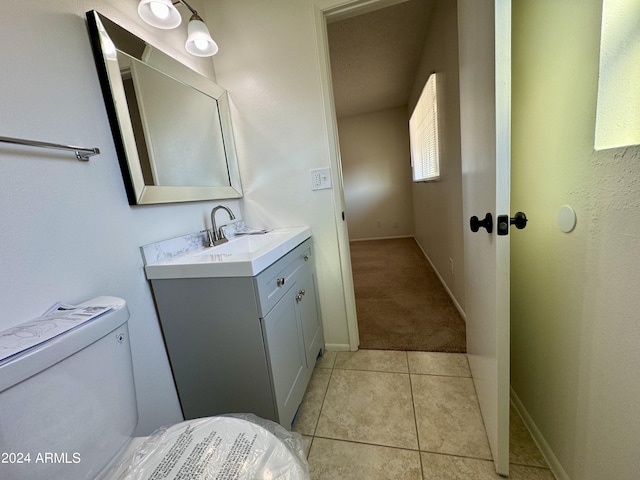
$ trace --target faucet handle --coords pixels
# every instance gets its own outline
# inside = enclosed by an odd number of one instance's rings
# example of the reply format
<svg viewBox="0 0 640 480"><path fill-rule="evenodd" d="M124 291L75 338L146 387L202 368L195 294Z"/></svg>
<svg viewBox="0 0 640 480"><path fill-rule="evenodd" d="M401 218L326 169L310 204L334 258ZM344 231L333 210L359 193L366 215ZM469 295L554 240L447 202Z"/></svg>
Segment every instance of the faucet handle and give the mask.
<svg viewBox="0 0 640 480"><path fill-rule="evenodd" d="M220 228L218 238L213 241L213 245L216 246L220 245L224 243L228 242L228 240L225 236L223 231L222 228Z"/></svg>
<svg viewBox="0 0 640 480"><path fill-rule="evenodd" d="M207 233L207 235L209 247L213 247L214 245L214 239L212 233L212 231L208 229L204 229L206 230L202 230L201 233Z"/></svg>

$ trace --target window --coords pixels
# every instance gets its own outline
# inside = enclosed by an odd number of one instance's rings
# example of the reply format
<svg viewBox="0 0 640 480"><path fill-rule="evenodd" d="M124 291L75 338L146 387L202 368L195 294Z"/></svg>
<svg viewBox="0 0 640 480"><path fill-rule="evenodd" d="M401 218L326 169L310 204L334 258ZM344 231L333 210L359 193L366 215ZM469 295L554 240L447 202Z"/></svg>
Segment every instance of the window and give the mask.
<svg viewBox="0 0 640 480"><path fill-rule="evenodd" d="M434 72L428 79L409 121L410 144L412 169L414 182L428 181L439 179L439 156L438 133L437 91L436 82L436 75Z"/></svg>
<svg viewBox="0 0 640 480"><path fill-rule="evenodd" d="M602 150L640 144L640 89L639 85L640 73L640 32L637 26L640 21L640 12L638 0L605 0L603 3L600 50L600 59L596 115L595 150Z"/></svg>

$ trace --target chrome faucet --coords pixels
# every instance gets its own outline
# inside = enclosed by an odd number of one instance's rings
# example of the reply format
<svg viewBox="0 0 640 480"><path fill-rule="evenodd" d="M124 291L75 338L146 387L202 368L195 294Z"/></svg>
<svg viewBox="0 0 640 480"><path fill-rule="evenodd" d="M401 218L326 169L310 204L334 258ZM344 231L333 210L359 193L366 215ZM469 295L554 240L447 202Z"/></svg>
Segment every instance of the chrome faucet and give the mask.
<svg viewBox="0 0 640 480"><path fill-rule="evenodd" d="M213 238L213 247L224 243L228 241L223 230L224 225L218 228L216 225L215 216L217 210L222 209L226 210L231 220L235 220L235 216L231 210L227 207L223 205L218 205L212 209L211 214L211 218Z"/></svg>

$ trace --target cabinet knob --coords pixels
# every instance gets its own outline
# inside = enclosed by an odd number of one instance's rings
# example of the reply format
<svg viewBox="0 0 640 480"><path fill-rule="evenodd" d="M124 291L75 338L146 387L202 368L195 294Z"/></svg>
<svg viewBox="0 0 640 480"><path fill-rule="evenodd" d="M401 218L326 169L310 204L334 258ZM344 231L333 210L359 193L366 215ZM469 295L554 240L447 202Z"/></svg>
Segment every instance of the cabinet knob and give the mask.
<svg viewBox="0 0 640 480"><path fill-rule="evenodd" d="M307 261L308 261L310 257L308 256L310 255L305 254L303 257L304 260Z"/></svg>
<svg viewBox="0 0 640 480"><path fill-rule="evenodd" d="M285 283L285 278L283 277L277 279L277 286L280 287L284 285Z"/></svg>
<svg viewBox="0 0 640 480"><path fill-rule="evenodd" d="M299 295L302 296L304 296L306 292L304 291L306 290L302 289L299 291Z"/></svg>
<svg viewBox="0 0 640 480"><path fill-rule="evenodd" d="M296 295L295 299L297 303L301 302L302 300L302 295L298 294L300 295Z"/></svg>

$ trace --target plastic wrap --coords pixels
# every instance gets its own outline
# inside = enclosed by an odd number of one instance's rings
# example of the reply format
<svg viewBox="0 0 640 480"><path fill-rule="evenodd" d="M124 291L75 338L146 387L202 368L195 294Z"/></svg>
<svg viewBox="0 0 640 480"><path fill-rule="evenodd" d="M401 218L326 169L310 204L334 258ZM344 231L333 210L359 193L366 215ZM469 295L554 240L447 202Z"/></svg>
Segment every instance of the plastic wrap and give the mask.
<svg viewBox="0 0 640 480"><path fill-rule="evenodd" d="M127 480L276 480L309 480L309 472L301 436L288 431L278 424L251 414L232 414L187 421L154 432L106 476L110 479Z"/></svg>

